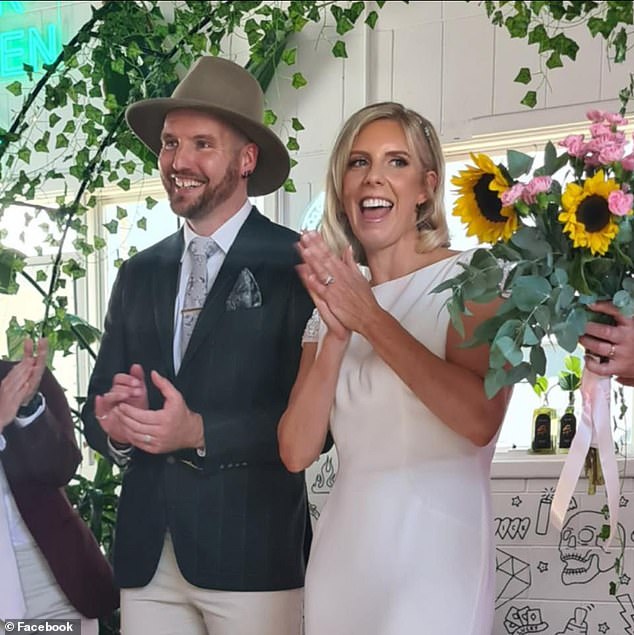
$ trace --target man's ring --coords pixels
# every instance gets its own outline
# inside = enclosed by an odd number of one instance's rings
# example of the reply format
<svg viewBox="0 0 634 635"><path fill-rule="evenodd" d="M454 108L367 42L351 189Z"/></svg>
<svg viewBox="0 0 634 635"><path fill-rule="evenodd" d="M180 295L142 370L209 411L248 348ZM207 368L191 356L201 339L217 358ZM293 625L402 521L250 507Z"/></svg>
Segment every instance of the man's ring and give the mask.
<svg viewBox="0 0 634 635"><path fill-rule="evenodd" d="M608 355L609 358L613 358L615 354L615 348L616 348L614 343L612 343Z"/></svg>
<svg viewBox="0 0 634 635"><path fill-rule="evenodd" d="M152 441L152 436L148 434L145 434L143 438L144 443L149 445Z"/></svg>
<svg viewBox="0 0 634 635"><path fill-rule="evenodd" d="M334 283L335 282L335 278L330 274L329 273L323 283L326 286L328 286Z"/></svg>

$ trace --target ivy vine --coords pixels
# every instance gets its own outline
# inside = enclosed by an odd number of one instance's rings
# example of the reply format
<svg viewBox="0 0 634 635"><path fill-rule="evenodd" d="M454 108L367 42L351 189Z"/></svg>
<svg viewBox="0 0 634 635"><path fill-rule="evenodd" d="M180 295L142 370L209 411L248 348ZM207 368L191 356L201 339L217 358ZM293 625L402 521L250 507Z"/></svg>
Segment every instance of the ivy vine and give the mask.
<svg viewBox="0 0 634 635"><path fill-rule="evenodd" d="M7 129L0 129L0 221L9 206L24 206L25 234L34 224L46 231L45 244L37 246L37 253L55 252L50 265L31 276L25 271L26 255L3 245L7 232L0 230L0 293L16 294L19 282L32 285L42 297L44 310L41 320L20 320L13 316L7 334L10 357L19 356L25 335L47 335L51 352L71 353L75 344L93 355L92 346L99 338L98 330L70 311L64 288L66 278L76 279L86 276L85 260L105 248L107 233L115 234L128 211L118 206L116 217L96 232L90 232L87 217L101 188L114 185L125 192L145 176L156 174L156 158L124 124L125 107L138 100L170 95L178 82L178 70L188 68L201 54L222 55L229 37L244 37L248 46L248 68L266 91L280 65L292 67L291 85L299 90L309 81L297 67L297 51L292 38L310 23L325 25L327 18L334 19L336 37L331 50L334 58L348 57L343 36L362 22L374 29L379 14L361 1L346 2L299 0L284 3L226 0L203 2L191 0L173 3L173 15L166 17L158 0L121 2L107 1L93 10L90 18L62 49L57 59L37 73L27 63L23 67L29 82L14 81L6 87L14 96L23 97L22 106ZM300 149L299 134L305 127L298 118L291 119L285 141L290 152ZM54 206L38 204L43 192L58 191ZM275 113L268 109L265 121L272 126L278 119ZM67 255L70 238L77 257ZM149 196L145 201L148 210L157 203ZM287 180L285 190L294 191L292 179ZM43 158L47 159L43 168L34 164ZM145 227L144 217L136 225ZM385 2L376 2L379 10Z"/></svg>
<svg viewBox="0 0 634 635"><path fill-rule="evenodd" d="M557 0L497 0L486 0L482 3L492 24L506 29L512 38L525 39L529 45L537 45L540 58L539 70L521 67L514 80L520 84L538 86L528 89L520 103L532 109L537 103L537 91L547 79L548 70L563 67L566 59L574 61L580 48L578 43L566 33L571 28L579 25L586 28L592 37L601 36L606 42L609 61L622 64L627 58L629 38L632 34L634 21L634 4L628 1L612 0L603 1ZM631 89L625 86L620 96L622 100L631 94Z"/></svg>

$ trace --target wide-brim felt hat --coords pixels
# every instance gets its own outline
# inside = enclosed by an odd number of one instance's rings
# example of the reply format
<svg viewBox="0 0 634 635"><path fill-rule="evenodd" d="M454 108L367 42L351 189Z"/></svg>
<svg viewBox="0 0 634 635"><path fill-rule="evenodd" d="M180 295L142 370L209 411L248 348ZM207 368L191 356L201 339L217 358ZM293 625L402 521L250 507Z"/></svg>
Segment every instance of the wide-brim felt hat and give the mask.
<svg viewBox="0 0 634 635"><path fill-rule="evenodd" d="M264 97L259 83L247 70L232 61L212 56L203 56L197 60L169 98L159 98L143 100L130 105L126 111L126 120L131 129L152 152L158 155L161 148L161 133L166 115L171 111L184 108L205 111L223 120L241 132L259 148L259 152L256 167L248 181L248 194L253 196L264 195L277 190L287 179L290 169L290 158L284 145L274 132L263 124L264 110Z"/></svg>

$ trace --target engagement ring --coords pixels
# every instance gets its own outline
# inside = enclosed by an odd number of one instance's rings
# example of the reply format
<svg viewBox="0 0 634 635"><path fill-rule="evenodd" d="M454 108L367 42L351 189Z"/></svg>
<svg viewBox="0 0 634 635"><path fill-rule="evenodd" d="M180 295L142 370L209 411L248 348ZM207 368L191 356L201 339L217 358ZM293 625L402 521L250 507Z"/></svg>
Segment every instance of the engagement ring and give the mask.
<svg viewBox="0 0 634 635"><path fill-rule="evenodd" d="M151 435L147 434L143 436L143 439L144 443L149 445L152 441L152 439Z"/></svg>
<svg viewBox="0 0 634 635"><path fill-rule="evenodd" d="M334 283L335 282L335 278L331 275L329 273L323 283L326 286L328 286Z"/></svg>
<svg viewBox="0 0 634 635"><path fill-rule="evenodd" d="M615 344L613 343L612 342L611 347L607 357L612 358L613 358L615 354Z"/></svg>

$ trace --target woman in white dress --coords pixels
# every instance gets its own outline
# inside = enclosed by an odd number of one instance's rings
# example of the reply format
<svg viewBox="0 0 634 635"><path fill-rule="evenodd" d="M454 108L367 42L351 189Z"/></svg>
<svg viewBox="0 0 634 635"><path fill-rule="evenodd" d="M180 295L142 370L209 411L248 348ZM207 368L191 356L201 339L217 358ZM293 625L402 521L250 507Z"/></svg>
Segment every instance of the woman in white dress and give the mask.
<svg viewBox="0 0 634 635"><path fill-rule="evenodd" d="M318 341L305 341L298 379L279 427L280 455L290 471L302 471L318 457L330 427L338 454L340 471L318 523L308 565L305 593L306 635L491 635L495 581L489 475L495 440L510 394L504 390L490 401L485 395L483 378L488 366L488 348L461 348L462 338L449 324L445 293L429 293L441 282L461 271L459 264L464 255L448 249L448 234L443 205L444 160L436 132L427 119L392 102L368 106L349 118L337 140L330 160L322 234L303 234L299 248L304 262L298 270L318 309L320 321ZM464 320L467 339L481 321L495 312L496 304L471 306L472 315ZM372 279L363 276L356 263L367 265Z"/></svg>

